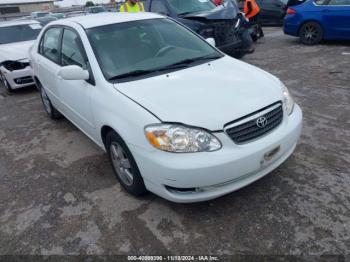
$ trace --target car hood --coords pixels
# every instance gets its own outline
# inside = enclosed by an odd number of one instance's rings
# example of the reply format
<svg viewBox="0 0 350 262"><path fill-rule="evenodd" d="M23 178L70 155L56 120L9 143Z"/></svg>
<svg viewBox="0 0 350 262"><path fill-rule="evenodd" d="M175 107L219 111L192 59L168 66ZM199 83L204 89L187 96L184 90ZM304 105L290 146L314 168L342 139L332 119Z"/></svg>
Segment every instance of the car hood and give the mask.
<svg viewBox="0 0 350 262"><path fill-rule="evenodd" d="M27 59L29 55L29 48L33 45L34 41L26 41L24 42L20 42L0 45L0 63L1 63L5 61L13 61L23 59Z"/></svg>
<svg viewBox="0 0 350 262"><path fill-rule="evenodd" d="M224 19L222 20L235 19L237 16L238 11L239 13L238 7L237 7L230 1L228 1L225 5L221 5L211 10L207 11L197 12L184 15L180 16L181 18L197 20L205 20L203 19L212 20L219 20Z"/></svg>
<svg viewBox="0 0 350 262"><path fill-rule="evenodd" d="M281 83L277 78L262 70L253 66L227 56L223 58L189 68L162 75L135 81L114 84L114 87L122 93L127 96L153 113L160 119L165 122L176 122L208 129L213 131L223 129L224 124L251 113L282 99L282 87Z"/></svg>

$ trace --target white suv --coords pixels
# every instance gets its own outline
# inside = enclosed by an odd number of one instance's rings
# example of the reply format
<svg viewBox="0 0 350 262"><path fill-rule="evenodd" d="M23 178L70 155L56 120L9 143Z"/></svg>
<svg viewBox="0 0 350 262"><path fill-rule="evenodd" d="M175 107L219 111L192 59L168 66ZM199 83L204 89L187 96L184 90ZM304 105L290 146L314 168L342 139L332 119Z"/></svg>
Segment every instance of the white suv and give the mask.
<svg viewBox="0 0 350 262"><path fill-rule="evenodd" d="M148 13L130 14L126 13L112 14L96 14L92 20L89 16L55 21L43 30L30 54L36 80L39 87L44 107L51 118L56 118L63 114L108 153L117 178L128 192L137 195L150 191L169 200L177 202L192 202L208 200L231 192L249 184L262 177L280 165L292 154L300 134L302 122L302 111L294 102L287 89L277 78L255 67L225 55L206 41L177 22L159 15Z"/></svg>

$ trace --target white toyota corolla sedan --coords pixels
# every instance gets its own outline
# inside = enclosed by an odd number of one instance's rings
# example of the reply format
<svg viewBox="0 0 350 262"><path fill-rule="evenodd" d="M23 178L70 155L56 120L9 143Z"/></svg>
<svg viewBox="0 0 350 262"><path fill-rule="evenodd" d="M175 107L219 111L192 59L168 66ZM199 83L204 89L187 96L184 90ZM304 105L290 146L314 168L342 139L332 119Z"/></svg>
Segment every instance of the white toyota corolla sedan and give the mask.
<svg viewBox="0 0 350 262"><path fill-rule="evenodd" d="M159 15L148 13L131 14L125 13L111 14L106 13L93 16L77 17L52 22L42 30L30 54L36 82L39 87L44 108L51 118L57 118L62 114L71 121L98 145L107 151L117 178L125 189L133 195L140 195L149 191L174 202L192 202L209 200L239 189L261 178L276 168L290 156L295 148L301 131L302 113L281 81L267 72L223 54L205 40L177 22Z"/></svg>

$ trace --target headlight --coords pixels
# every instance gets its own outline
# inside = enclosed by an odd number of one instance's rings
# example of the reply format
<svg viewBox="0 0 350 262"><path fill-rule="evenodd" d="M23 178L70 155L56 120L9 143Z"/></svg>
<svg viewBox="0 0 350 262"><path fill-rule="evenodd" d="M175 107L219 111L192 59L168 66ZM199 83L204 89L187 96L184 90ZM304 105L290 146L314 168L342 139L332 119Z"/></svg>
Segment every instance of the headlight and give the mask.
<svg viewBox="0 0 350 262"><path fill-rule="evenodd" d="M286 86L285 87L282 83L283 87L283 100L285 101L283 101L286 107L288 114L289 115L293 112L294 106L294 101Z"/></svg>
<svg viewBox="0 0 350 262"><path fill-rule="evenodd" d="M208 152L217 150L222 147L220 141L216 137L204 130L199 128L193 128L178 124L153 124L145 127L146 136L150 143L155 147L161 150L169 152L183 153L198 152Z"/></svg>

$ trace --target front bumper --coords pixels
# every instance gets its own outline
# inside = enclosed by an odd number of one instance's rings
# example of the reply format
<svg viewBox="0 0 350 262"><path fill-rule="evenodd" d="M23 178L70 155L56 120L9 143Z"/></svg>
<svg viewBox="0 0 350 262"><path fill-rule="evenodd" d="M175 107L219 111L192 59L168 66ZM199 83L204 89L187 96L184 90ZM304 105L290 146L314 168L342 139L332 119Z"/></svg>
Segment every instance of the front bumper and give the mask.
<svg viewBox="0 0 350 262"><path fill-rule="evenodd" d="M163 152L158 150L150 151L131 145L129 147L138 165L144 180L146 188L150 191L162 197L174 202L195 202L204 201L221 196L239 189L255 181L264 176L276 168L281 164L291 155L295 148L301 131L302 123L302 113L299 107L295 105L294 111L289 117L285 117L282 123L272 132L253 142L241 145L236 144L224 133L217 133L215 134L221 141L223 145L222 149L214 152L209 152L181 154ZM270 161L262 161L266 153L276 148L280 148L278 152ZM167 187L178 188L194 188L195 190L183 192L170 189Z"/></svg>
<svg viewBox="0 0 350 262"><path fill-rule="evenodd" d="M18 89L23 87L30 86L35 84L33 78L33 71L31 67L29 66L23 69L11 71L7 70L3 65L0 69L1 72L6 79L10 85L12 89Z"/></svg>

